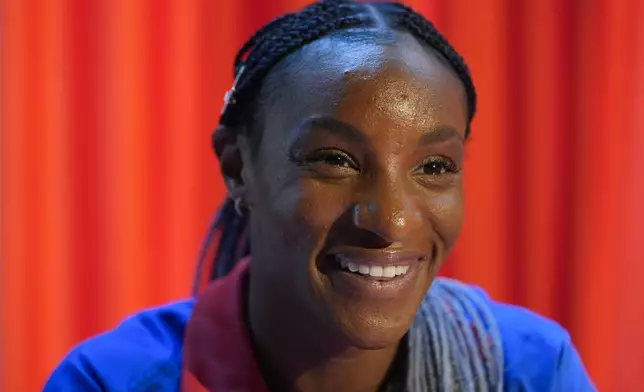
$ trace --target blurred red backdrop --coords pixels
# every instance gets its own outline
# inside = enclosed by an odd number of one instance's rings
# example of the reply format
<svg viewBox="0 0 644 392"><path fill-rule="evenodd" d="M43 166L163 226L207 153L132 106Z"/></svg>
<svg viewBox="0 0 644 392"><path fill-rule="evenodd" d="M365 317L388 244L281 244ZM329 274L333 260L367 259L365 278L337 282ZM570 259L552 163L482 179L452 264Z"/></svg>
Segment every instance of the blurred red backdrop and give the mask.
<svg viewBox="0 0 644 392"><path fill-rule="evenodd" d="M115 325L124 316L138 309L188 295L197 249L208 222L224 192L209 145L209 134L216 125L224 91L231 86L231 63L236 50L253 31L274 16L306 4L304 0L261 1L75 0L17 0L2 2L1 124L2 128L2 222L0 390L9 392L38 391L48 374L65 353L80 340ZM466 167L468 200L466 229L444 273L484 286L495 298L525 305L568 326L593 378L601 391L637 391L644 383L644 306L637 304L644 295L644 4L639 0L411 0L407 3L432 19L470 63L481 99Z"/></svg>

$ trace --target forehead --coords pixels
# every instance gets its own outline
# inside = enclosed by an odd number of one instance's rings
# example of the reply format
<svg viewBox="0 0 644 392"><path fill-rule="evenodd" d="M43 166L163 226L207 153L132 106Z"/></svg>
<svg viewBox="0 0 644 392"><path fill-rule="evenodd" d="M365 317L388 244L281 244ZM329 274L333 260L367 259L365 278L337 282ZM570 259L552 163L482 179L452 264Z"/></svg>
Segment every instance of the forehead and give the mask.
<svg viewBox="0 0 644 392"><path fill-rule="evenodd" d="M342 36L326 37L307 46L299 52L281 69L271 75L267 81L269 99L262 106L265 133L288 132L311 116L328 116L338 118L366 131L386 125L394 127L428 129L442 125L450 125L464 134L467 120L467 111L464 87L456 75L439 55L421 44L409 34L396 34L394 38L379 40L367 37L348 39ZM265 137L282 139L276 133Z"/></svg>

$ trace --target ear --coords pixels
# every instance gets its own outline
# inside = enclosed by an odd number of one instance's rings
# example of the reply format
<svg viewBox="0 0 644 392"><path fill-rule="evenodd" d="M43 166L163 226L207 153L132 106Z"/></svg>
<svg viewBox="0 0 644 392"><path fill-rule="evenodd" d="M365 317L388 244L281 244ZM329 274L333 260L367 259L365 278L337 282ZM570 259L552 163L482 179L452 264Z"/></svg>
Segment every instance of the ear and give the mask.
<svg viewBox="0 0 644 392"><path fill-rule="evenodd" d="M220 169L223 177L230 197L234 199L241 197L246 199L247 185L244 173L244 164L243 155L241 149L244 144L240 129L223 125L219 125L212 134L212 145L220 163Z"/></svg>

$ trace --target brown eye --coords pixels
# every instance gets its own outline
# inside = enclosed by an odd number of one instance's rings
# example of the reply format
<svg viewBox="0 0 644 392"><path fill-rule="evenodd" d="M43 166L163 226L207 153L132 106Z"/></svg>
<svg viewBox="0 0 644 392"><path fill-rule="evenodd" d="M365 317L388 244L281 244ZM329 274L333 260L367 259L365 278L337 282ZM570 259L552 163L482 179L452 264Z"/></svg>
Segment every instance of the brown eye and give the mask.
<svg viewBox="0 0 644 392"><path fill-rule="evenodd" d="M432 157L423 164L421 168L423 174L428 175L441 175L449 173L454 173L458 172L458 168L454 162L447 158L441 157Z"/></svg>
<svg viewBox="0 0 644 392"><path fill-rule="evenodd" d="M304 162L310 164L316 163L339 167L344 168L349 168L357 170L357 166L352 158L347 154L339 150L321 150L313 153L308 156L304 159Z"/></svg>

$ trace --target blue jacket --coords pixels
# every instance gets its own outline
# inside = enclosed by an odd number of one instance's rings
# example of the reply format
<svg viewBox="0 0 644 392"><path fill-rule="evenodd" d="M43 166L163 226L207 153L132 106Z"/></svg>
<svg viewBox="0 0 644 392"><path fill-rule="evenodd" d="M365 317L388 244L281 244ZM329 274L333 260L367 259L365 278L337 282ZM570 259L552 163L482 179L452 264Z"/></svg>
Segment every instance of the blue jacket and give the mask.
<svg viewBox="0 0 644 392"><path fill-rule="evenodd" d="M124 391L178 391L182 376L184 337L187 323L193 313L195 300L191 299L143 311L127 319L114 329L85 341L72 350L53 373L44 388L44 392L105 391L119 392ZM504 390L510 392L583 392L596 390L588 376L568 333L556 323L523 308L493 301L485 296L500 329L504 354ZM214 392L255 391L261 381L244 381L253 378L261 378L258 371L245 369L253 359L239 357L252 357L249 340L244 338L245 330L238 303L227 298L234 296L228 286L234 286L234 280L226 278L221 280L219 292L213 294L218 298L218 305L207 311L216 317L216 343L219 347L226 346L225 352L215 364L221 378L237 372L236 387Z"/></svg>

